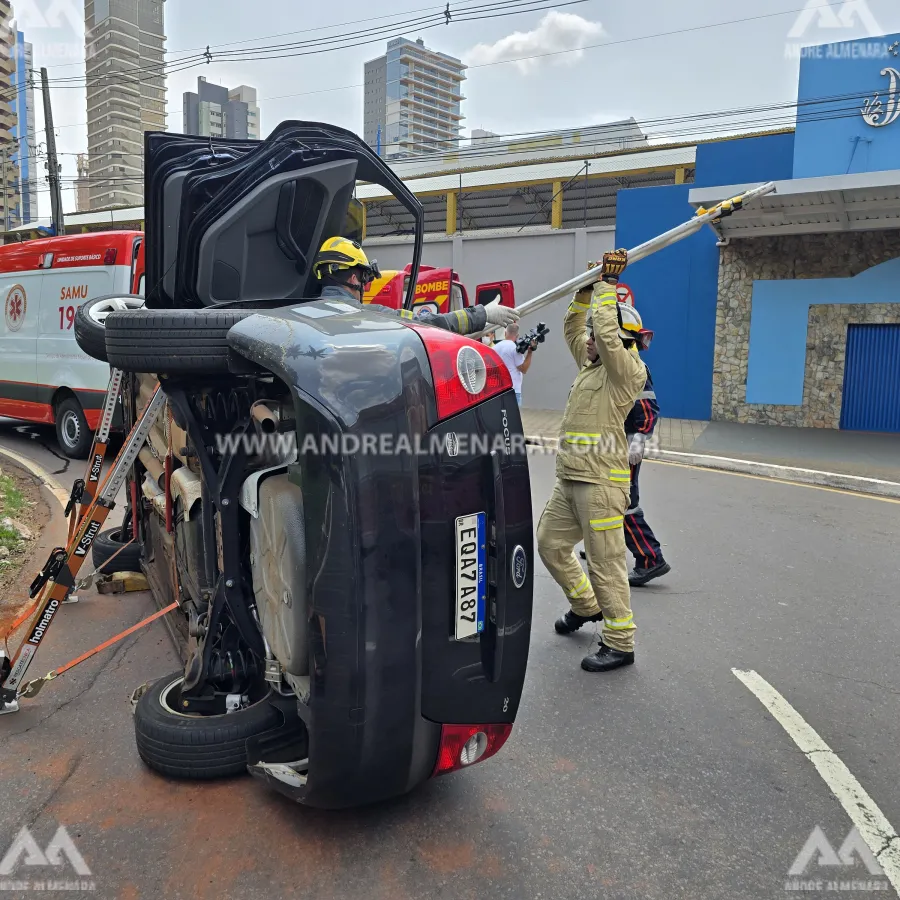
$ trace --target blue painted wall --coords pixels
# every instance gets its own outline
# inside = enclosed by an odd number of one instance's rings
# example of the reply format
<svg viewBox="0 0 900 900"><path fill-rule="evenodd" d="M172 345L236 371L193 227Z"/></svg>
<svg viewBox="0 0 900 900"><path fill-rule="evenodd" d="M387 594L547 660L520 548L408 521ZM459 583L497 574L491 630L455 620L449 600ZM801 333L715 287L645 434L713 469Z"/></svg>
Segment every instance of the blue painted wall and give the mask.
<svg viewBox="0 0 900 900"><path fill-rule="evenodd" d="M794 133L717 142L699 145L697 149L695 187L700 188L727 185L790 179L793 171L794 149Z"/></svg>
<svg viewBox="0 0 900 900"><path fill-rule="evenodd" d="M653 345L643 356L651 370L663 416L673 418L709 419L712 395L712 371L717 293L718 252L715 236L708 229L646 259L627 271L624 279L634 291L636 307L642 316L645 326L655 331ZM689 185L623 190L618 193L616 245L623 247L633 247L687 220L693 214L688 202Z"/></svg>
<svg viewBox="0 0 900 900"><path fill-rule="evenodd" d="M900 169L900 48L890 46L900 39L900 33L874 40L854 41L806 48L800 67L799 105L795 144L793 178L799 178ZM867 99L873 98L877 92L882 102L881 127L874 127L864 120L862 110ZM898 91L891 95L892 71Z"/></svg>
<svg viewBox="0 0 900 900"><path fill-rule="evenodd" d="M755 281L753 290L750 335L749 361L746 403L801 405L803 396L809 309L813 304L878 303L900 303L900 259L894 259L865 271L852 278L769 281Z"/></svg>
<svg viewBox="0 0 900 900"><path fill-rule="evenodd" d="M654 342L644 358L651 369L663 417L708 420L711 415L719 257L715 234L708 228L695 235L640 262L626 272L625 281L634 289L636 305L647 327L655 331ZM689 191L696 186L711 186L790 178L794 135L776 135L759 138L725 141L698 147L696 184L623 190L618 192L616 246L630 248L688 220L695 212L688 202Z"/></svg>

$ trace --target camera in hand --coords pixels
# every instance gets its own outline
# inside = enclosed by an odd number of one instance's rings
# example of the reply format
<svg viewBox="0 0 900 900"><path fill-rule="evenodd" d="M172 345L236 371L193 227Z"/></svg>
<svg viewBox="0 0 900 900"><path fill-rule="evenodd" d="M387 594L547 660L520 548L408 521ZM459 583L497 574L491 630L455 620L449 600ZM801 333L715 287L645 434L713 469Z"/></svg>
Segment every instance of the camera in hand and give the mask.
<svg viewBox="0 0 900 900"><path fill-rule="evenodd" d="M539 322L536 328L519 338L516 343L516 349L519 354L524 354L532 344L539 344L545 342L546 336L551 331L544 322Z"/></svg>

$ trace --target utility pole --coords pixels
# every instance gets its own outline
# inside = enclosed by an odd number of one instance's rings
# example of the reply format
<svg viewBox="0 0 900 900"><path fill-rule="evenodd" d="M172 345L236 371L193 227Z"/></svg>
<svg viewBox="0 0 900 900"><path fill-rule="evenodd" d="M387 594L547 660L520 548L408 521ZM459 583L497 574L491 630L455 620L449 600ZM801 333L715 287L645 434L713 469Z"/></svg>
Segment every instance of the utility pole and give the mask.
<svg viewBox="0 0 900 900"><path fill-rule="evenodd" d="M41 68L41 74L43 101L45 117L45 126L47 138L47 164L51 198L52 220L56 235L65 235L64 226L60 176L60 167L58 162L53 121L47 69Z"/></svg>

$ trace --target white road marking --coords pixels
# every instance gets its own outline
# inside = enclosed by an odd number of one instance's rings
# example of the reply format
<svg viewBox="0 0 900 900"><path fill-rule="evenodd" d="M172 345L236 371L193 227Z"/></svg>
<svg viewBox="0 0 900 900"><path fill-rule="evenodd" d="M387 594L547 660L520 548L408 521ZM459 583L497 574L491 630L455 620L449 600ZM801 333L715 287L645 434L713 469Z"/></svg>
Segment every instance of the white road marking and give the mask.
<svg viewBox="0 0 900 900"><path fill-rule="evenodd" d="M760 700L812 763L841 804L878 861L895 890L900 895L900 837L874 801L841 760L819 735L788 702L784 697L756 672L732 669L733 674Z"/></svg>

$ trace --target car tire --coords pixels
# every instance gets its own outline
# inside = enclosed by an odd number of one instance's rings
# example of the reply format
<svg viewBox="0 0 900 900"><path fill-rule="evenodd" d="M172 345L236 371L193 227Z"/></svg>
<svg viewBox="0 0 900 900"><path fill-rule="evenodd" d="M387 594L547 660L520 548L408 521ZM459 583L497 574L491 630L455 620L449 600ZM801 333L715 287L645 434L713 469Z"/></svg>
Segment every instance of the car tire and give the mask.
<svg viewBox="0 0 900 900"><path fill-rule="evenodd" d="M135 737L139 756L149 768L169 777L191 779L212 779L245 774L248 761L247 741L280 726L283 720L282 713L268 702L269 694L247 708L225 715L205 716L185 715L174 711L174 702L170 703L184 677L183 672L177 672L154 683L139 699L134 710Z"/></svg>
<svg viewBox="0 0 900 900"><path fill-rule="evenodd" d="M95 568L99 574L109 575L119 572L141 572L140 565L142 554L141 543L133 542L129 544L122 539L122 528L116 528L99 533L92 544L92 560ZM112 562L106 563L113 557Z"/></svg>
<svg viewBox="0 0 900 900"><path fill-rule="evenodd" d="M77 398L71 396L62 400L55 408L55 424L58 443L65 454L69 459L85 460L88 456L93 443L93 434L89 427L81 405Z"/></svg>
<svg viewBox="0 0 900 900"><path fill-rule="evenodd" d="M228 346L227 335L233 326L257 311L213 310L144 310L121 313L110 313L106 320L106 353L110 365L129 372L143 372L168 375L205 374L226 374L231 371L230 364L233 353Z"/></svg>
<svg viewBox="0 0 900 900"><path fill-rule="evenodd" d="M80 306L76 311L74 321L74 332L76 341L80 349L92 358L108 363L106 350L105 333L105 319L111 311L110 307L115 308L126 305L136 308L143 304L143 297L136 295L104 295L90 300Z"/></svg>

